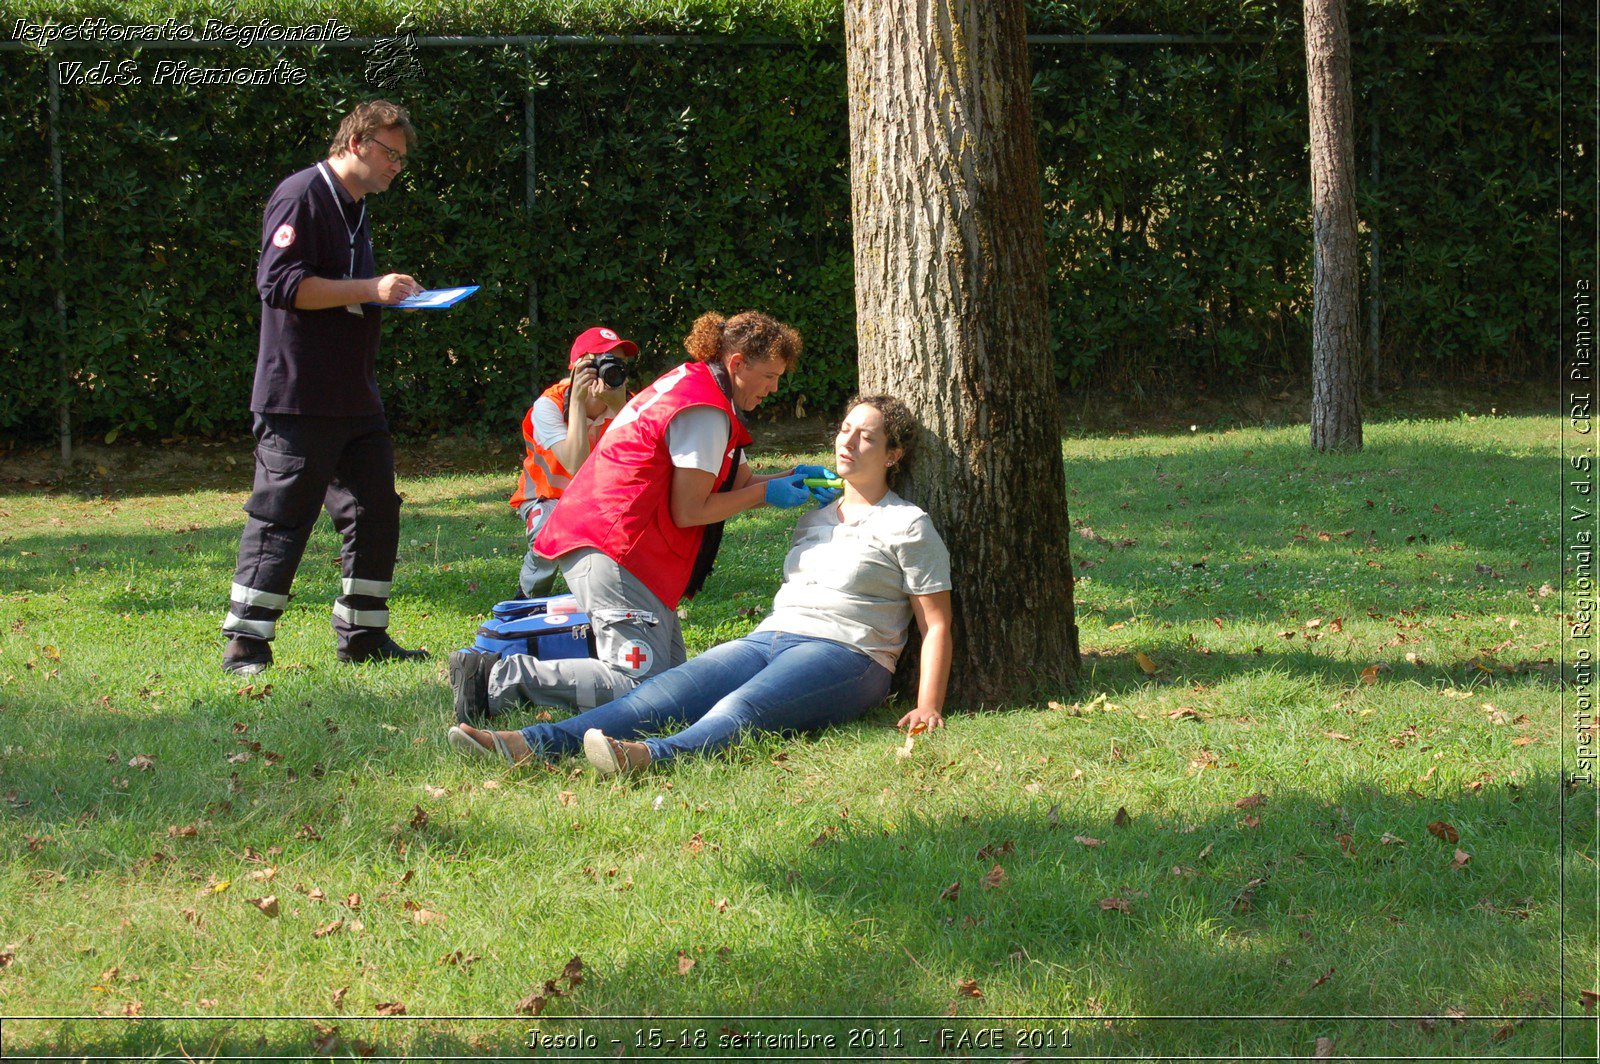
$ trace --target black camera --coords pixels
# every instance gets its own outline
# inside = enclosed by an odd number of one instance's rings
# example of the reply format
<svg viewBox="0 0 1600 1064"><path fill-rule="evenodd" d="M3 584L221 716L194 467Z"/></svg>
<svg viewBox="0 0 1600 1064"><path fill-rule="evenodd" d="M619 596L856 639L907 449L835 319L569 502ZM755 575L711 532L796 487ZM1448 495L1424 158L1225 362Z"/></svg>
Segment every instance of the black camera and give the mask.
<svg viewBox="0 0 1600 1064"><path fill-rule="evenodd" d="M595 356L592 366L597 377L606 390L616 389L626 384L628 373L624 359L613 352L606 352Z"/></svg>

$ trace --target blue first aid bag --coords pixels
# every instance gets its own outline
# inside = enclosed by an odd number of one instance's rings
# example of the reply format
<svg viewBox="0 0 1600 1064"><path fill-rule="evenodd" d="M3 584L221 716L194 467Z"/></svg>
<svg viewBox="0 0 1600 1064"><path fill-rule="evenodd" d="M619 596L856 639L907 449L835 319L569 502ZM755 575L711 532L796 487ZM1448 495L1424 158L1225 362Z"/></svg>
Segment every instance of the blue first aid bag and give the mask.
<svg viewBox="0 0 1600 1064"><path fill-rule="evenodd" d="M580 612L576 598L570 594L558 596L505 600L492 606L492 614L495 620L507 620L549 613L570 614Z"/></svg>
<svg viewBox="0 0 1600 1064"><path fill-rule="evenodd" d="M588 615L581 612L560 613L546 611L534 614L504 618L490 618L477 630L472 649L505 655L514 654L531 655L543 660L593 657L594 639Z"/></svg>

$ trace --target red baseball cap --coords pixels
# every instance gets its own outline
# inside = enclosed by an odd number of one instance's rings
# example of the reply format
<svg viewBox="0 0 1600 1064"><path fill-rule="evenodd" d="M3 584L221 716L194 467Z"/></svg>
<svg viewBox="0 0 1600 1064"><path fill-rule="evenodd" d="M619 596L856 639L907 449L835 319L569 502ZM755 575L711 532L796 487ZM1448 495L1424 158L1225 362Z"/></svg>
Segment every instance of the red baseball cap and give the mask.
<svg viewBox="0 0 1600 1064"><path fill-rule="evenodd" d="M609 328L599 326L588 329L578 336L572 346L569 359L569 368L585 355L603 353L617 348L624 357L636 357L639 350L634 342L621 338L618 333Z"/></svg>

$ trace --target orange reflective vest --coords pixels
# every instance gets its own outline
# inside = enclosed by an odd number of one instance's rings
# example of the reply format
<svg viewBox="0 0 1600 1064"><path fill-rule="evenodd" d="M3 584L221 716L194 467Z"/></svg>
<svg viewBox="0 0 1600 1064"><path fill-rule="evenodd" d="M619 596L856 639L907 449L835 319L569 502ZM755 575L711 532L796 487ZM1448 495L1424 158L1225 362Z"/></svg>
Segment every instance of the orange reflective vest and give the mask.
<svg viewBox="0 0 1600 1064"><path fill-rule="evenodd" d="M536 440L534 424L534 408L530 407L523 420L522 431L525 447L523 466L516 490L508 502L513 509L519 509L525 502L535 499L559 499L571 482L573 474L562 464L553 451L540 445ZM571 378L561 381L545 390L540 397L550 399L560 408L565 409L564 400L571 385ZM615 420L613 416L606 418L590 429L590 449L597 447L602 436Z"/></svg>

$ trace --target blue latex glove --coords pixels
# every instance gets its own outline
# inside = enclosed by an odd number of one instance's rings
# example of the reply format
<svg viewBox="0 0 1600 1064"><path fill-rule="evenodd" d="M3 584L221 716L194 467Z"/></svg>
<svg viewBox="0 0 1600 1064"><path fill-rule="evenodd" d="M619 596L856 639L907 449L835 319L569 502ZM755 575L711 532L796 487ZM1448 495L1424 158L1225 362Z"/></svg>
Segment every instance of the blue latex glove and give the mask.
<svg viewBox="0 0 1600 1064"><path fill-rule="evenodd" d="M809 491L820 507L829 505L839 499L842 495L842 489L811 487Z"/></svg>
<svg viewBox="0 0 1600 1064"><path fill-rule="evenodd" d="M805 478L820 479L837 479L838 475L835 471L817 465L804 464L795 466L795 473Z"/></svg>
<svg viewBox="0 0 1600 1064"><path fill-rule="evenodd" d="M785 477L776 478L766 481L765 492L765 501L770 505L785 508L799 507L812 499L811 489L804 486L803 481L804 477L798 473Z"/></svg>

